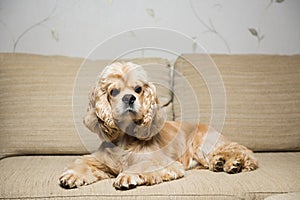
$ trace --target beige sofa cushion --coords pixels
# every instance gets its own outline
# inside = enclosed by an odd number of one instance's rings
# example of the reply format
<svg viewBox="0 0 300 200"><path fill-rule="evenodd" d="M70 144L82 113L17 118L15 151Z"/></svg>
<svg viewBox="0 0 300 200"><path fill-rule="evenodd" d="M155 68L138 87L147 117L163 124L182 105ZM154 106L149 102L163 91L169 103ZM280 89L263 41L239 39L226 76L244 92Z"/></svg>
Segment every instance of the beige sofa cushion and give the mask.
<svg viewBox="0 0 300 200"><path fill-rule="evenodd" d="M206 170L195 170L187 171L185 177L181 179L152 186L142 186L129 191L117 191L112 187L113 179L104 180L91 185L82 187L79 189L66 190L59 187L58 183L58 179L63 169L74 160L77 156L31 156L6 158L0 161L0 179L1 183L0 190L0 198L57 199L260 199L277 194L295 192L300 192L300 183L299 179L300 173L299 167L300 163L299 157L300 153L257 153L256 155L260 164L260 168L252 172L236 174L232 175L224 173L217 173Z"/></svg>
<svg viewBox="0 0 300 200"><path fill-rule="evenodd" d="M75 129L72 116L72 89L77 70L83 59L71 59L63 57L50 57L21 54L0 54L0 103L0 135L0 149L1 157L10 155L35 154L62 153L68 154L86 152L80 141Z"/></svg>
<svg viewBox="0 0 300 200"><path fill-rule="evenodd" d="M88 71L75 81L78 70L84 60L79 58L71 58L56 56L42 56L26 54L0 54L0 146L0 157L12 155L37 154L79 154L86 153L91 149L97 148L96 136L82 126L82 118L85 112L90 84L94 83L98 74L98 69L106 65L109 61L87 61ZM225 124L223 129L224 133L232 139L248 146L256 150L300 150L300 126L299 122L300 104L300 81L299 77L300 67L300 56L213 56L223 79L227 99ZM210 114L211 104L209 92L203 79L195 81L193 77L195 73L191 72L188 64L183 60L177 60L175 67L176 72L183 73L198 91L197 96L200 100L201 122L210 123ZM161 70L154 70L150 77L156 81L161 80L158 92L163 103L167 102L172 98L168 89L170 81L169 77L170 69L167 61L162 59L138 59L133 61L141 64L154 63L163 66ZM187 100L180 102L187 118L195 116L189 116L193 107L191 103L190 93L175 76L175 92ZM175 119L181 119L180 106L169 104L168 116L171 120L173 116L171 108L175 111ZM75 88L76 95L73 102L76 109L74 122L72 112L72 96L74 83L84 83L83 87ZM206 63L206 59L199 60L199 56L189 55L189 59L196 63ZM215 123L222 122L222 116L215 115ZM222 111L222 101L216 108Z"/></svg>
<svg viewBox="0 0 300 200"><path fill-rule="evenodd" d="M266 200L295 200L300 199L300 192L295 192L297 193L280 194L270 196L265 199Z"/></svg>
<svg viewBox="0 0 300 200"><path fill-rule="evenodd" d="M187 78L187 82L191 85L192 90L196 91L197 98L197 102L193 104L189 101L192 92L188 85L179 77L175 77L175 93L181 94L183 98L180 103L176 102L174 106L175 116L177 120L182 118L182 109L190 115L185 115L186 120L193 120L192 112L194 114L195 104L199 104L200 116L201 122L208 123L223 131L223 133L233 140L241 143L257 151L277 151L300 150L300 55L292 56L240 55L213 55L212 59L215 63L219 71L220 75L214 71L212 61L204 55L197 55L184 55L176 61L175 66L178 76L182 74ZM224 99L222 93L223 86L213 82L213 80L217 80L220 76L224 83L226 99L224 108ZM199 78L199 73L192 67L192 64L200 68L200 73L204 76ZM225 119L224 124L222 116L225 112ZM214 116L212 116L212 108L214 108Z"/></svg>
<svg viewBox="0 0 300 200"><path fill-rule="evenodd" d="M83 85L74 89L76 93L74 100L76 127L73 120L72 105L72 97L74 85L78 70L84 60L79 58L71 58L56 56L42 56L26 54L5 54L0 54L0 144L0 158L5 156L31 154L79 154L88 153L89 145L83 137L87 137L87 141L98 137L85 129L86 135L79 135L76 129L82 128L82 120L88 104L88 94L91 88L90 83L93 84L101 70L110 61L86 61L84 66L80 69L87 69L87 72L79 73L78 81ZM169 66L167 60L152 58L133 60L137 63L147 65L148 67L156 63L162 70L154 70L154 74L150 74L151 77L156 77L155 72L165 79L161 81L169 84ZM163 101L168 102L171 98L170 92L163 87L158 91ZM96 149L99 143L93 143L91 149Z"/></svg>

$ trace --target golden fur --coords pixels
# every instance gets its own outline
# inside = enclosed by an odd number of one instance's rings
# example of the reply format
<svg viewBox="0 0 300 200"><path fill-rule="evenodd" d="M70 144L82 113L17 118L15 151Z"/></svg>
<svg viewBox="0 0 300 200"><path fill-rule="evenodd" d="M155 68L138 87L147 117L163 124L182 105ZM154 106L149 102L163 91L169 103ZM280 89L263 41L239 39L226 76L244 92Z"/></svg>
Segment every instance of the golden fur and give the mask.
<svg viewBox="0 0 300 200"><path fill-rule="evenodd" d="M116 177L113 186L117 189L129 189L141 185L151 185L183 177L186 170L194 168L206 168L212 171L224 171L228 173L237 173L256 169L258 165L252 151L241 145L231 142L212 128L202 124L192 124L181 122L165 121L165 116L159 104L155 86L148 81L146 73L141 66L131 63L114 63L105 68L89 97L89 104L84 123L91 131L98 134L102 142L98 151L90 155L83 156L72 164L59 178L61 187L72 188L92 183L104 179Z"/></svg>

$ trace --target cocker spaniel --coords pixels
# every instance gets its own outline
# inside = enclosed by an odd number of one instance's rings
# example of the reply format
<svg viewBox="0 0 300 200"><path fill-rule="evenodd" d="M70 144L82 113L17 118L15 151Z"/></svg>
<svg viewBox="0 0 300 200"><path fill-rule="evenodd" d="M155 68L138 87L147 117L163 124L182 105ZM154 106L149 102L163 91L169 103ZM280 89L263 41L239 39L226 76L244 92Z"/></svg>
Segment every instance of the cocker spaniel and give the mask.
<svg viewBox="0 0 300 200"><path fill-rule="evenodd" d="M72 188L90 184L103 179L115 178L113 185L116 189L130 189L142 185L151 185L184 177L185 170L197 168L201 170L205 168L217 172L224 171L230 174L254 170L258 165L252 151L244 146L231 142L214 129L206 125L172 121L166 121L164 113L160 106L155 87L152 83L148 81L146 73L141 66L131 63L113 63L104 69L96 85L90 94L87 114L84 119L84 123L89 130L98 134L102 142L98 151L81 157L65 170L59 179L61 187Z"/></svg>

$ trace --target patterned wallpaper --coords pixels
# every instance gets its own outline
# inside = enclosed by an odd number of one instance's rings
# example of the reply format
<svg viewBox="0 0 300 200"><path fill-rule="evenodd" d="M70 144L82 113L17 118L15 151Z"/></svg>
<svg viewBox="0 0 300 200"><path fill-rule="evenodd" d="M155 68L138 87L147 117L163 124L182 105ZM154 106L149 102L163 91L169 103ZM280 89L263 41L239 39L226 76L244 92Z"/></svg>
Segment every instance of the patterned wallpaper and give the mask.
<svg viewBox="0 0 300 200"><path fill-rule="evenodd" d="M300 0L294 0L229 0L225 1L217 0L131 0L124 1L116 0L62 0L58 1L52 0L28 0L24 1L12 0L0 0L0 52L20 52L84 57L98 44L115 34L128 30L132 38L137 37L132 29L146 27L160 27L178 31L190 37L194 42L190 47L190 52L195 52L198 46L193 44L199 43L210 53L241 54L247 53L254 54L300 54ZM112 48L117 48L118 44L114 44Z"/></svg>

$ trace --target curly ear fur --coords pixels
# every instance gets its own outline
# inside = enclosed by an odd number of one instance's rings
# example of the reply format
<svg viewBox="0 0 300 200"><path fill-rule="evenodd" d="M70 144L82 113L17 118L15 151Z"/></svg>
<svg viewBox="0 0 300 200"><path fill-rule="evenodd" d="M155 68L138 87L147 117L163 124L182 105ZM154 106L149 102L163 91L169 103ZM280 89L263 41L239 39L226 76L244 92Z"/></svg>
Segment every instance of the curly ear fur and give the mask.
<svg viewBox="0 0 300 200"><path fill-rule="evenodd" d="M164 125L165 119L164 113L160 107L157 95L156 94L156 90L155 86L151 83L147 83L147 84L144 90L143 100L143 104L142 104L144 112L143 115L144 116L142 121L141 124L136 126L134 130L137 136L141 139L147 140L151 139L154 135L158 133Z"/></svg>
<svg viewBox="0 0 300 200"><path fill-rule="evenodd" d="M143 104L142 104L144 112L143 115L143 121L141 125L143 126L147 126L153 119L154 113L158 106L158 98L156 94L156 89L155 87L151 82L147 83L145 89L144 88L143 100Z"/></svg>
<svg viewBox="0 0 300 200"><path fill-rule="evenodd" d="M119 134L118 128L115 124L112 116L111 107L108 101L106 92L102 90L95 86L89 96L89 106L87 112L87 113L84 119L84 123L88 129L92 131L93 132L98 134L102 140L108 141L112 141L118 138Z"/></svg>

